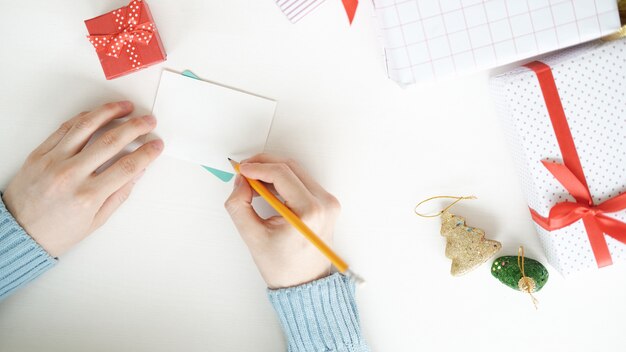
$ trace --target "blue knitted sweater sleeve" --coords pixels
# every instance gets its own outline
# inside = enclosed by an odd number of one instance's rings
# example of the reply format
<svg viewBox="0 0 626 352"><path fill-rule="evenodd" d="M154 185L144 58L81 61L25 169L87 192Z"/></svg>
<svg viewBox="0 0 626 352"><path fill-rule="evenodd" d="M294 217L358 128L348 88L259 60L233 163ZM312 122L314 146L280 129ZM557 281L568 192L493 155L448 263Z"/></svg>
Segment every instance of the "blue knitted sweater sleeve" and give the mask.
<svg viewBox="0 0 626 352"><path fill-rule="evenodd" d="M267 291L270 301L278 315L285 334L290 352L370 352L361 332L358 312L355 299L355 286L353 280L338 273L307 284L284 289ZM31 238L6 209L0 194L0 301L21 287L38 277L56 264L56 260Z"/></svg>
<svg viewBox="0 0 626 352"><path fill-rule="evenodd" d="M352 279L337 273L325 278L306 284L290 288L275 290L268 290L269 299L279 317L280 322L287 339L288 351L293 352L366 352L370 351L362 335L355 298L355 285Z"/></svg>
<svg viewBox="0 0 626 352"><path fill-rule="evenodd" d="M7 210L1 198L0 193L0 301L19 288L36 278L55 265L56 261L38 244L30 237Z"/></svg>

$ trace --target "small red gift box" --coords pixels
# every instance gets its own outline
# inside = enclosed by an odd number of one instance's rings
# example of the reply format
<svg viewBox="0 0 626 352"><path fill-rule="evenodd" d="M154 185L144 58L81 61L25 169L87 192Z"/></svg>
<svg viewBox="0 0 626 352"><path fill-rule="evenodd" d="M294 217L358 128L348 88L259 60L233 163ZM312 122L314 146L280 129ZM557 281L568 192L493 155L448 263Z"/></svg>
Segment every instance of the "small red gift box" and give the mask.
<svg viewBox="0 0 626 352"><path fill-rule="evenodd" d="M166 60L166 54L147 4L141 0L133 0L126 6L105 14L85 21L89 34L88 38L96 50L107 80L112 79Z"/></svg>

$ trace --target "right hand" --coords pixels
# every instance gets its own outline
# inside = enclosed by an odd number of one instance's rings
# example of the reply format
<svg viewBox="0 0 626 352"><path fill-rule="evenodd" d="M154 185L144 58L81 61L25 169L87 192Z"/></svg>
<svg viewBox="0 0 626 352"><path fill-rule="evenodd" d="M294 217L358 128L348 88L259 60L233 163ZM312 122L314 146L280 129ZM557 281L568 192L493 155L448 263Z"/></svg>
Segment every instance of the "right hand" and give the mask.
<svg viewBox="0 0 626 352"><path fill-rule="evenodd" d="M137 180L143 173L145 169L162 151L163 143L160 139L149 142L117 161L101 173L96 174L97 169L114 157L135 139L152 131L156 126L156 119L151 116L135 117L104 133L91 144L84 147L96 131L113 120L126 116L134 110L131 102L118 102L106 104L90 112L84 112L67 121L45 141L31 153L18 173L10 183L3 196L7 209L30 236L52 256L57 257L105 223L115 210L127 199Z"/></svg>
<svg viewBox="0 0 626 352"><path fill-rule="evenodd" d="M238 175L235 181L234 189L225 206L244 241L247 245L258 268L269 288L274 289L296 286L328 276L331 269L331 262L300 233L281 216L276 216L263 220L254 210L251 203L255 193L245 179ZM261 154L241 162L240 173L250 179L256 179L270 184L285 201L286 205L308 225L322 239L331 246L335 223L340 211L339 201L316 182L294 161L266 154Z"/></svg>

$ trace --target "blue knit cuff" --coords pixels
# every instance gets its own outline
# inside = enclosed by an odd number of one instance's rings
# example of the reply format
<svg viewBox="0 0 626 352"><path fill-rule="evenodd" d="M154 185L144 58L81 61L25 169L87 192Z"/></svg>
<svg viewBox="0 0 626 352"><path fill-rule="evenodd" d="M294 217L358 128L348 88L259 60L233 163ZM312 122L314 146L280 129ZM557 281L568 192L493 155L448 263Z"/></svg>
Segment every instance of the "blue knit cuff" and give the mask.
<svg viewBox="0 0 626 352"><path fill-rule="evenodd" d="M369 350L362 335L355 298L355 285L351 279L343 275L337 273L330 276L299 286L276 290L268 290L269 300L278 314L283 330L287 338L288 351L325 351L348 352L368 352Z"/></svg>
<svg viewBox="0 0 626 352"><path fill-rule="evenodd" d="M0 193L0 301L5 298L16 289L24 285L42 274L56 264L56 260L49 255L43 248L32 239L16 221L6 208L1 198Z"/></svg>

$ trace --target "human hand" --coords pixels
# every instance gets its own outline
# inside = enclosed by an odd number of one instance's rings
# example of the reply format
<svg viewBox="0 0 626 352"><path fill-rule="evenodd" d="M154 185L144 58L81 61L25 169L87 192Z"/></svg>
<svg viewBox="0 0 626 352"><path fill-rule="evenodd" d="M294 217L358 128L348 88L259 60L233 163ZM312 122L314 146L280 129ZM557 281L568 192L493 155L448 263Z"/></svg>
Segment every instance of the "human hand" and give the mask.
<svg viewBox="0 0 626 352"><path fill-rule="evenodd" d="M251 204L253 198L256 194L245 179L238 175L235 181L234 189L225 206L248 248L262 276L269 288L274 289L295 286L322 278L330 274L331 264L327 258L281 216L275 216L264 220L256 213ZM340 211L340 205L336 198L327 192L294 161L266 154L260 154L242 162L240 166L240 173L250 179L256 179L270 184L285 201L286 205L297 215L323 240L330 245L332 240L335 223Z"/></svg>
<svg viewBox="0 0 626 352"><path fill-rule="evenodd" d="M135 117L104 133L92 143L85 146L97 130L113 120L126 116L134 110L131 102L106 103L91 112L84 112L67 121L55 132L29 155L21 169L10 183L3 196L6 207L25 231L52 256L57 257L101 226L128 197L134 185L145 169L162 151L164 143L160 140L150 141L122 158L97 175L96 170L116 155L138 137L147 134L156 127L156 119L151 116Z"/></svg>

